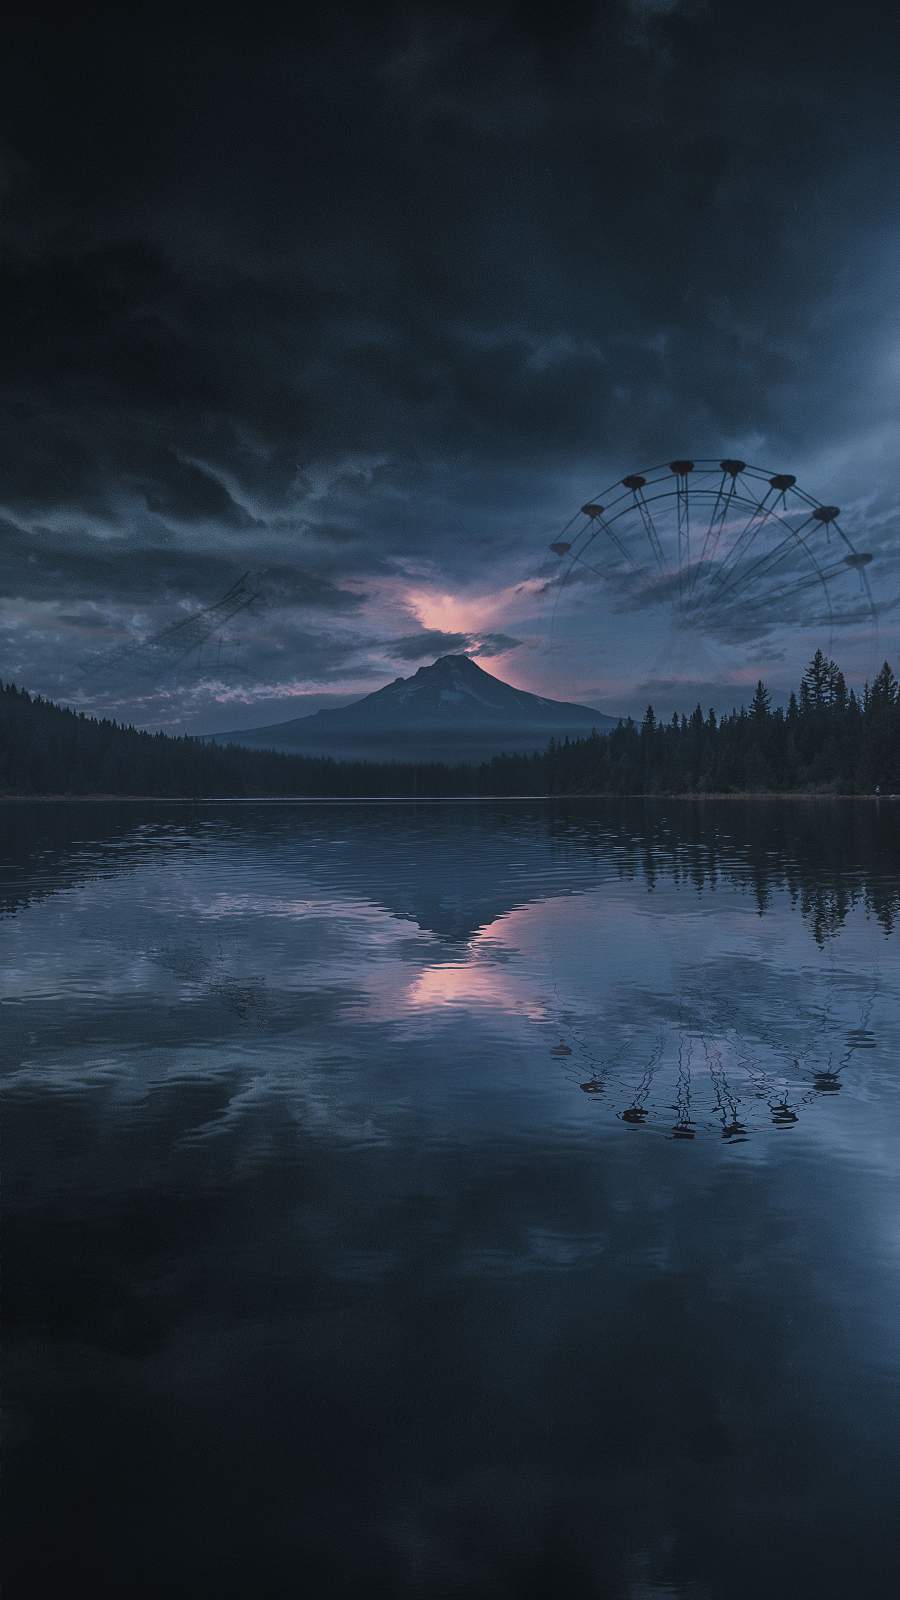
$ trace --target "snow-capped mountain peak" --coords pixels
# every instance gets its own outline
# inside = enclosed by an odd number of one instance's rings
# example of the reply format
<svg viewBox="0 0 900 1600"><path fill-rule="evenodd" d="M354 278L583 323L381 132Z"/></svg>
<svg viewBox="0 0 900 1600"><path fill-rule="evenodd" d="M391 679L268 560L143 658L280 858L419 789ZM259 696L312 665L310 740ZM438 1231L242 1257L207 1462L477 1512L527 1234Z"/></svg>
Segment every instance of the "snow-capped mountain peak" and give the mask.
<svg viewBox="0 0 900 1600"><path fill-rule="evenodd" d="M232 741L254 746L370 759L463 760L480 759L500 751L544 748L551 737L583 737L593 730L608 732L617 721L587 706L552 700L517 688L491 675L467 655L444 655L407 678L399 678L349 706L328 710L273 726L217 736L218 742Z"/></svg>

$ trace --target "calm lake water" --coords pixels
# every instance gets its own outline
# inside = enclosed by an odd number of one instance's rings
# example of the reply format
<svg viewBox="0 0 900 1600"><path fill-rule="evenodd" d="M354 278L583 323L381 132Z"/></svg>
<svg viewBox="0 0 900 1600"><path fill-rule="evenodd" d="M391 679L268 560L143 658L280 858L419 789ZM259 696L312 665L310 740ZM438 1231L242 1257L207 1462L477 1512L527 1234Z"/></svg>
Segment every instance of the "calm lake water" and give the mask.
<svg viewBox="0 0 900 1600"><path fill-rule="evenodd" d="M883 1596L900 1575L900 807L864 803L4 805L0 810L0 1030L3 1042L6 1595L254 1596L714 1597Z"/></svg>

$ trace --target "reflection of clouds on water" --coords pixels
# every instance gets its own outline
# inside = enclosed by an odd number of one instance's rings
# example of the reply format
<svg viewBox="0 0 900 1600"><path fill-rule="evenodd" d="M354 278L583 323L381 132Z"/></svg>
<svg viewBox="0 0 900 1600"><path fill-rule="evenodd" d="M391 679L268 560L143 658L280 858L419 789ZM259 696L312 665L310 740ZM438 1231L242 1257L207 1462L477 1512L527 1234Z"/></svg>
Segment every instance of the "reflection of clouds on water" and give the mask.
<svg viewBox="0 0 900 1600"><path fill-rule="evenodd" d="M841 873L792 853L725 841L711 827L694 844L661 812L646 829L611 824L611 813L519 811L333 812L287 810L264 817L231 811L223 828L142 824L105 854L94 841L82 874L65 859L56 890L48 877L25 914L21 898L3 983L5 1031L11 1070L61 1083L119 1074L119 1091L139 1096L161 1077L200 1077L226 1069L236 1082L227 1100L191 1126L190 1140L253 1118L264 1100L303 1108L312 1125L346 1126L351 1138L384 1138L400 1102L424 1117L473 1119L476 1102L487 1126L576 1117L568 1098L612 1127L654 1125L687 1140L717 1131L730 1143L794 1128L814 1102L867 1096L859 1060L881 1060L879 994L896 1017L896 989L874 970L889 932L892 889L880 866Z"/></svg>
<svg viewBox="0 0 900 1600"><path fill-rule="evenodd" d="M886 868L842 848L849 897L826 919L816 886L833 868L764 846L752 871L742 843L716 845L715 869L669 824L668 854L649 825L531 810L457 821L400 807L389 819L343 817L341 849L329 848L329 818L232 821L111 851L95 841L87 873L63 853L0 926L0 1022L5 1040L6 1204L16 1206L3 1261L23 1331L15 1356L31 1387L22 1414L35 1432L30 1478L73 1514L65 1548L102 1547L97 1510L114 1470L168 1549L178 1547L189 1503L193 1585L204 1589L235 1484L254 1562L259 1528L281 1528L290 1571L308 1570L311 1549L346 1555L349 1527L361 1541L346 1592L363 1593L377 1571L398 1596L453 1581L462 1593L507 1593L553 1593L676 1594L689 1556L696 1594L715 1594L739 1570L746 1594L828 1592L822 1521L871 1556L863 1588L884 1559L898 1465L890 1402L898 1371L898 985ZM51 1349L60 1377L33 1375ZM874 1467L859 1474L860 1438Z"/></svg>

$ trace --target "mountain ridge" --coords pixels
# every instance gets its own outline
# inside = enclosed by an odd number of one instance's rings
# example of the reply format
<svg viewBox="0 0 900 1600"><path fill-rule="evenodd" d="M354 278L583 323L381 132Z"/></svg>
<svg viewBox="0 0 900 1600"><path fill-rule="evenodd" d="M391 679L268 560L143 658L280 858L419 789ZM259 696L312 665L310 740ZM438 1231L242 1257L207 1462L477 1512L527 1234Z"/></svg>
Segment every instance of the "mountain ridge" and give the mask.
<svg viewBox="0 0 900 1600"><path fill-rule="evenodd" d="M449 760L481 759L494 753L543 749L551 738L583 737L594 729L607 734L619 721L585 705L555 700L516 688L487 672L466 655L444 655L407 678L400 677L345 707L324 709L302 717L251 729L220 732L208 737L221 744L231 743L298 753L333 754L339 758Z"/></svg>

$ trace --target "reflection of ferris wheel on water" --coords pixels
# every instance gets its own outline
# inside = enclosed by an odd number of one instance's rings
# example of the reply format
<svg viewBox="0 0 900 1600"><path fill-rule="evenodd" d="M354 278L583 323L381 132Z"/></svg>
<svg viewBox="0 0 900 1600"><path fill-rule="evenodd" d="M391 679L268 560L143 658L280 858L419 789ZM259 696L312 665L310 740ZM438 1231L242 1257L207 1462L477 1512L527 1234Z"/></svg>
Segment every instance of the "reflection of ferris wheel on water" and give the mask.
<svg viewBox="0 0 900 1600"><path fill-rule="evenodd" d="M876 613L867 573L872 554L857 547L840 523L840 507L823 504L797 486L794 475L762 469L737 459L677 461L626 476L586 502L562 529L550 548L563 564L556 607L568 589L573 602L587 596L585 586L604 585L617 613L658 609L668 613L669 632L724 646L760 639L780 625L809 633L814 645L832 647L836 629L853 625L875 631Z"/></svg>
<svg viewBox="0 0 900 1600"><path fill-rule="evenodd" d="M784 1130L796 1126L804 1110L821 1098L839 1094L860 1051L875 1050L878 1041L870 1021L881 982L877 960L870 978L844 995L832 983L811 1010L811 1015L787 1032L762 1026L751 1038L703 1013L701 994L685 993L686 1013L677 1026L640 1028L605 1054L592 1042L604 1032L595 1019L579 1019L570 1007L560 1013L560 1038L549 1053L566 1077L594 1102L631 1127L653 1126L675 1140L693 1140L697 1135L716 1131L729 1143L740 1143L766 1126ZM856 1000L856 1016L847 1003Z"/></svg>

